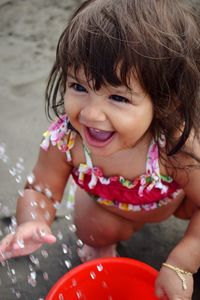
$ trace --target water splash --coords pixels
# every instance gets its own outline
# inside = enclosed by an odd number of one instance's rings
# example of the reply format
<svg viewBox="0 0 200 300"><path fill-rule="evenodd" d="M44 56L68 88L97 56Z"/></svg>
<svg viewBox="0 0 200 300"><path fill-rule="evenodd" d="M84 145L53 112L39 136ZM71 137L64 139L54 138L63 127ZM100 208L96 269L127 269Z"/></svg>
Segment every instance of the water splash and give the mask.
<svg viewBox="0 0 200 300"><path fill-rule="evenodd" d="M0 161L7 165L8 173L12 179L17 185L17 194L23 197L24 195L24 189L20 187L21 183L26 180L29 184L33 186L36 191L44 193L51 201L52 193L49 188L36 183L35 175L30 171L27 176L24 164L24 159L19 156L17 160L13 165L10 159L6 152L6 145L0 142ZM41 265L41 260L49 259L49 253L44 248L38 252L42 255L40 260L34 255L30 255L29 258L32 264L28 264L28 273L25 278L26 278L28 284L33 287L36 287L39 281L37 278L37 272L34 268L39 268ZM17 278L17 273L15 269L10 266L9 262L6 260L0 263L0 266L5 269L7 275L13 286L12 286L11 290L15 298L15 299L23 298L19 287L14 285L18 285ZM34 199L32 199L31 204L32 209L31 213L31 217L34 221L37 217L36 208L37 210L39 205L44 211L44 216L48 221L50 218L49 212L45 211L46 207L46 202L41 200L39 203ZM72 262L70 258L73 252L68 245L63 243L62 246L62 250L64 255L62 259L65 266L69 269L72 267ZM5 234L10 233L15 234L17 226L17 222L15 217L11 217L10 220L10 224L3 229L5 230L0 230L0 238L2 238ZM64 217L67 222L66 226L72 234L76 232L76 226L72 222L72 216L70 212L64 216ZM0 202L0 211L2 215L9 218L11 214L9 207L4 204ZM63 240L63 235L62 231L58 228L57 234L58 240L61 241ZM46 281L50 280L47 272L42 272L42 279ZM19 239L17 242L19 248L24 249L24 241ZM60 203L56 200L53 205L56 210L60 209ZM82 241L77 239L77 246L82 247ZM59 300L63 300L64 298L62 294L59 295ZM38 300L45 300L41 296ZM0 287L3 284L0 278Z"/></svg>

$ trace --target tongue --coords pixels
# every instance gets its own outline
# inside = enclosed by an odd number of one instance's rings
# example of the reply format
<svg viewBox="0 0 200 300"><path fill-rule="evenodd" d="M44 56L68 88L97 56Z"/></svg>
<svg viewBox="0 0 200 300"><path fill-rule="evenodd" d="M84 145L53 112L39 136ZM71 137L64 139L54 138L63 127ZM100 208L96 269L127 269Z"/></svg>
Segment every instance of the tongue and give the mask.
<svg viewBox="0 0 200 300"><path fill-rule="evenodd" d="M92 128L88 128L89 133L91 136L93 138L100 141L105 141L107 140L112 136L113 132L107 131L99 130Z"/></svg>

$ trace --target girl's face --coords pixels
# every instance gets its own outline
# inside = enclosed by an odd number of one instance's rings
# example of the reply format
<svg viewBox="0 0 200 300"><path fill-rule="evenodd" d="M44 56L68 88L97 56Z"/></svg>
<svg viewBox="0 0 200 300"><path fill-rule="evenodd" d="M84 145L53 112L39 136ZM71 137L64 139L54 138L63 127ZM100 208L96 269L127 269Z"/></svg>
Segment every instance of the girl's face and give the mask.
<svg viewBox="0 0 200 300"><path fill-rule="evenodd" d="M84 72L80 70L75 78L73 71L69 72L68 77L64 102L65 106L65 110L73 127L78 131L89 150L94 154L102 156L108 156L125 149L128 149L133 147L147 136L149 139L149 128L153 118L153 105L150 97L142 88L139 82L135 77L131 78L130 85L131 90L128 90L126 86L114 87L109 85L104 87L97 91L94 91L87 82Z"/></svg>

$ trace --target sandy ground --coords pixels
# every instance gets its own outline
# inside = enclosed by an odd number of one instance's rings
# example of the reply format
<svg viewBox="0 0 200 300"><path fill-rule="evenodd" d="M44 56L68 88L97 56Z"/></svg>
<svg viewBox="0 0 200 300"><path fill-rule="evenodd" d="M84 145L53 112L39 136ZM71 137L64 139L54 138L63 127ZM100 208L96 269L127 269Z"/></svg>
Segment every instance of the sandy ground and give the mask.
<svg viewBox="0 0 200 300"><path fill-rule="evenodd" d="M10 1L0 0L0 89L1 93L0 100L0 194L0 237L6 233L6 229L9 222L9 216L15 212L16 197L23 184L25 178L30 171L35 161L42 133L46 128L48 123L44 114L44 93L46 81L55 56L55 50L58 38L72 9L82 1L74 0L16 0ZM9 270L8 266L0 266L0 300L26 299L41 300L55 281L68 270L65 261L69 258L73 267L80 263L74 251L76 246L76 238L65 218L58 218L53 227L54 231L58 237L58 242L54 247L48 248L49 256L47 261L42 260L40 265L34 265L31 261L30 257L11 260L10 267L16 270L17 276L17 283L13 284L11 279L7 274ZM160 267L161 262L165 259L170 250L182 236L188 223L171 218L161 224L155 224L146 227L127 242L122 244L119 249L120 255L136 258L148 263L156 268ZM32 263L38 274L36 287L31 286L26 278L29 274L28 267ZM69 254L65 255L62 250L63 242L70 246ZM194 300L200 299L198 288L198 279L197 277ZM194 1L196 7L200 9L200 0ZM49 279L44 279L44 272L49 273ZM66 215L66 210L62 210L59 214ZM41 258L41 251L36 255ZM19 169L19 161L22 167Z"/></svg>

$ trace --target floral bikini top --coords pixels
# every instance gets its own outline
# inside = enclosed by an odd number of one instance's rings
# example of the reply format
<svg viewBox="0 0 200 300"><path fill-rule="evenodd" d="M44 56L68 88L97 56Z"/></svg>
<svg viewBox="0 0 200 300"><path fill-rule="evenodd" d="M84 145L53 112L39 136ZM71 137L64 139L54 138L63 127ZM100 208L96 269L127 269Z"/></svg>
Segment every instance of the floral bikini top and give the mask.
<svg viewBox="0 0 200 300"><path fill-rule="evenodd" d="M139 176L132 180L128 180L121 176L117 176L105 177L100 167L94 166L93 165L90 154L85 145L83 147L85 154L86 162L81 164L77 167L72 168L71 174L77 184L87 192L100 203L111 206L116 206L122 209L127 210L139 211L140 210L150 210L166 204L173 200L179 190L178 184L169 176L163 175L160 174L159 163L159 158L158 147L153 139L148 150L146 165L146 173ZM46 152L51 142L52 146L57 146L59 150L66 153L66 158L68 162L72 161L71 150L74 145L77 133L71 128L67 115L64 115L50 126L48 130L43 135L43 139L41 146Z"/></svg>

